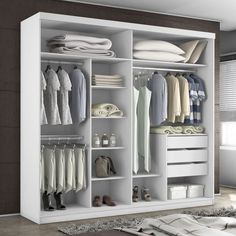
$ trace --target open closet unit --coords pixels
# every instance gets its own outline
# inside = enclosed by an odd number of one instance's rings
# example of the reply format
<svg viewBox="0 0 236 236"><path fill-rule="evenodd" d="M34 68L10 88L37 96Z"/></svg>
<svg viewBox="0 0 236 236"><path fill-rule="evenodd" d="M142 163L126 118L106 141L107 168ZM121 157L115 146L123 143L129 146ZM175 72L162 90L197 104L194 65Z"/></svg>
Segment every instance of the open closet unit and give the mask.
<svg viewBox="0 0 236 236"><path fill-rule="evenodd" d="M21 215L37 223L47 223L144 212L180 208L193 207L213 204L214 198L214 45L215 35L211 33L179 29L88 18L46 13L39 13L21 22ZM151 162L149 173L139 172L135 175L132 170L134 150L134 131L133 119L135 115L133 111L133 78L136 74L153 70L162 73L193 72L203 79L207 90L207 99L204 103L202 114L202 124L205 128L205 133L200 135L186 135L150 134ZM81 144L85 149L84 174L86 183L84 187L78 191L71 191L64 194L64 202L67 210L43 211L41 184L41 161L42 145L57 147L73 145L80 148ZM41 71L48 70L48 64L55 71L63 69L69 73L77 69L83 74L86 101L85 106L85 119L81 122L70 122L65 125L59 122L55 124L42 124L41 113ZM133 59L133 46L136 41L150 39L165 40L175 43L198 39L207 41L207 46L198 63L192 64L188 63ZM95 37L106 38L112 41L112 49L117 57L93 56L82 56L78 54L55 53L48 50L47 41L56 36L70 33ZM174 183L201 184L205 186L203 197L172 200L168 199L168 184ZM116 174L108 177L97 177L95 163L96 158L101 155L111 157L116 170ZM122 115L94 117L93 104L109 103L114 104L120 109ZM122 76L122 83L118 85L94 85L92 77L97 74ZM93 146L94 135L112 134L116 135L116 146ZM140 200L136 202L132 201L133 186L144 187L148 188L152 197L151 201ZM93 207L94 196L109 195L117 205L112 207L103 204L101 207Z"/></svg>

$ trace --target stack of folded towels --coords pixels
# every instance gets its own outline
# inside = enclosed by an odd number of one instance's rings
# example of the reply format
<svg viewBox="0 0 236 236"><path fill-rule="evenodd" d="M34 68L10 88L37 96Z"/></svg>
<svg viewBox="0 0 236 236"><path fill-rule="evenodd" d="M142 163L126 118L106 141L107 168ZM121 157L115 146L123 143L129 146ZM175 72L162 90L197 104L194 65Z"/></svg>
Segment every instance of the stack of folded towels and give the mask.
<svg viewBox="0 0 236 236"><path fill-rule="evenodd" d="M134 51L133 56L138 59L153 60L171 62L178 62L186 60L184 59L186 58L182 55L186 52L179 47L169 42L160 40L144 40L142 41L136 42L134 45Z"/></svg>
<svg viewBox="0 0 236 236"><path fill-rule="evenodd" d="M172 126L162 125L164 126L151 127L150 132L156 134L154 133L161 134L199 134L204 133L204 128L201 126Z"/></svg>
<svg viewBox="0 0 236 236"><path fill-rule="evenodd" d="M99 86L108 86L119 87L123 86L123 79L121 75L102 75L96 74L92 76L92 85Z"/></svg>
<svg viewBox="0 0 236 236"><path fill-rule="evenodd" d="M93 104L92 107L92 116L97 117L121 117L123 116L123 112L115 105L110 103L101 103L97 104Z"/></svg>
<svg viewBox="0 0 236 236"><path fill-rule="evenodd" d="M115 55L114 51L110 50L112 45L112 41L106 38L91 37L82 35L78 35L64 34L66 35L62 35L56 36L47 41L48 45L50 51L55 53L70 54L82 55L83 56L92 57L94 56L115 57Z"/></svg>

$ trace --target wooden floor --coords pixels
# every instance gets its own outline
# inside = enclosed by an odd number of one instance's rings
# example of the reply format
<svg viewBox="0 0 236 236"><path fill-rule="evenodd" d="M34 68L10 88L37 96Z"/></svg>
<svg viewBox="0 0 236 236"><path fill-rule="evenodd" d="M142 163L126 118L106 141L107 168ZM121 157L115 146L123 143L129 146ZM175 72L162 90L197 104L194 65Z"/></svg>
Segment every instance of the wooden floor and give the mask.
<svg viewBox="0 0 236 236"><path fill-rule="evenodd" d="M0 236L60 236L64 235L57 230L58 225L67 225L72 222L58 223L42 225L38 225L27 220L19 216L10 216L8 217L0 217ZM206 208L216 208L234 206L232 207L236 208L236 189L225 188L221 188L221 195L216 196L215 206L203 207ZM80 234L80 236L121 236L130 235L125 233L116 231L108 231L110 232L90 233L84 234ZM179 210L165 211L155 212L143 214L138 214L141 215L144 217L150 217L159 215L163 215L182 212L183 209ZM92 223L97 220L90 220L76 221L72 223L75 224ZM124 216L127 217L134 217L135 215Z"/></svg>

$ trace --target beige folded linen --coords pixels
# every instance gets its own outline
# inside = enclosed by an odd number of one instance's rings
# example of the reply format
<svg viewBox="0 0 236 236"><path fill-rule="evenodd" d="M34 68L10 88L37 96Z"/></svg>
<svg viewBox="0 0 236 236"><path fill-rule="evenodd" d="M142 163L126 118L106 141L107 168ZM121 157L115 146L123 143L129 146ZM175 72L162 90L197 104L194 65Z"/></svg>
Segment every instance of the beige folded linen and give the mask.
<svg viewBox="0 0 236 236"><path fill-rule="evenodd" d="M67 47L59 46L61 47L51 48L50 50L51 52L63 54L71 54L84 56L89 57L93 57L97 56L102 57L102 56L107 57L116 57L115 52L110 50L92 49L82 49L78 47L69 48Z"/></svg>
<svg viewBox="0 0 236 236"><path fill-rule="evenodd" d="M183 126L183 133L186 134L197 134L202 133L204 132L204 128L201 126Z"/></svg>
<svg viewBox="0 0 236 236"><path fill-rule="evenodd" d="M100 78L105 79L119 79L123 77L120 75L107 75L95 74L91 77L98 79Z"/></svg>
<svg viewBox="0 0 236 236"><path fill-rule="evenodd" d="M99 116L99 112L98 112L99 110L103 111L107 111L107 115L106 116L123 116L123 112L115 105L110 103L101 103L97 104L93 104L92 107L92 114L94 114L94 116ZM105 112L103 112L104 114L105 115Z"/></svg>
<svg viewBox="0 0 236 236"><path fill-rule="evenodd" d="M174 126L176 127L170 126L159 126L155 127L151 127L150 131L151 133L164 134L181 134L182 132L182 127L180 126Z"/></svg>
<svg viewBox="0 0 236 236"><path fill-rule="evenodd" d="M106 38L93 37L81 35L64 34L64 35L55 36L49 40L48 41L48 45L51 46L61 44L59 45L65 44L66 47L72 47L80 45L81 46L86 48L95 49L103 49L108 50L111 48L112 44L111 40L110 40Z"/></svg>

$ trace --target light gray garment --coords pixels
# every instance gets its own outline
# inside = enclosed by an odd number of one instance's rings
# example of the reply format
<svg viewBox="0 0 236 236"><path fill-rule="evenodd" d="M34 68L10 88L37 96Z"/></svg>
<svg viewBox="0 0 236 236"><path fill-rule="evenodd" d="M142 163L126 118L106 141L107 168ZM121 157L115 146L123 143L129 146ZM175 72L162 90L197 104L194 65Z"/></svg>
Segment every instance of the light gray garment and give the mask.
<svg viewBox="0 0 236 236"><path fill-rule="evenodd" d="M86 171L85 154L85 150L81 148L76 148L74 149L75 157L75 164L76 168L75 172L76 188L76 192L77 192L85 188L86 188Z"/></svg>
<svg viewBox="0 0 236 236"><path fill-rule="evenodd" d="M149 89L152 93L151 97L150 116L151 125L159 125L164 121L167 119L167 84L165 78L160 74L153 74L151 79L148 82L148 87Z"/></svg>
<svg viewBox="0 0 236 236"><path fill-rule="evenodd" d="M57 72L57 73L60 83L59 102L59 109L61 121L62 125L67 125L72 124L72 119L69 104L69 91L71 91L72 86L68 73L64 70L62 69Z"/></svg>
<svg viewBox="0 0 236 236"><path fill-rule="evenodd" d="M137 116L137 106L138 102L139 92L134 86L133 89L133 171L136 175L139 169L139 165L138 148L138 133Z"/></svg>
<svg viewBox="0 0 236 236"><path fill-rule="evenodd" d="M75 182L75 160L74 149L70 148L66 148L65 151L65 163L66 173L65 177L66 181L66 186L65 191L66 193L72 190L74 190L76 189Z"/></svg>
<svg viewBox="0 0 236 236"><path fill-rule="evenodd" d="M49 148L45 147L43 152L44 158L44 163L45 169L44 167L45 181L45 192L46 190L48 194L52 193L56 191L56 171L55 154L55 150L51 148Z"/></svg>
<svg viewBox="0 0 236 236"><path fill-rule="evenodd" d="M44 159L43 148L41 149L40 162L40 188L42 193L45 192L45 173L44 169L45 171Z"/></svg>
<svg viewBox="0 0 236 236"><path fill-rule="evenodd" d="M48 124L47 118L45 110L44 99L44 92L46 89L46 82L43 72L41 72L41 125Z"/></svg>
<svg viewBox="0 0 236 236"><path fill-rule="evenodd" d="M149 172L151 168L150 144L150 120L149 115L151 96L151 91L145 86L140 89L137 107L137 112L138 132L138 152L140 157L144 159L144 167L145 171Z"/></svg>
<svg viewBox="0 0 236 236"><path fill-rule="evenodd" d="M48 69L46 73L45 71L45 76L47 84L46 95L46 110L48 122L48 124L53 125L61 124L57 100L57 93L60 89L60 83L58 77L56 73L53 69Z"/></svg>
<svg viewBox="0 0 236 236"><path fill-rule="evenodd" d="M70 77L72 85L72 89L71 108L71 112L73 123L79 123L83 122L86 118L86 80L83 73L82 73L80 69L75 69L71 72Z"/></svg>
<svg viewBox="0 0 236 236"><path fill-rule="evenodd" d="M65 185L65 153L64 149L57 148L55 151L55 155L56 169L56 177L57 193L63 192L64 191L66 186Z"/></svg>

